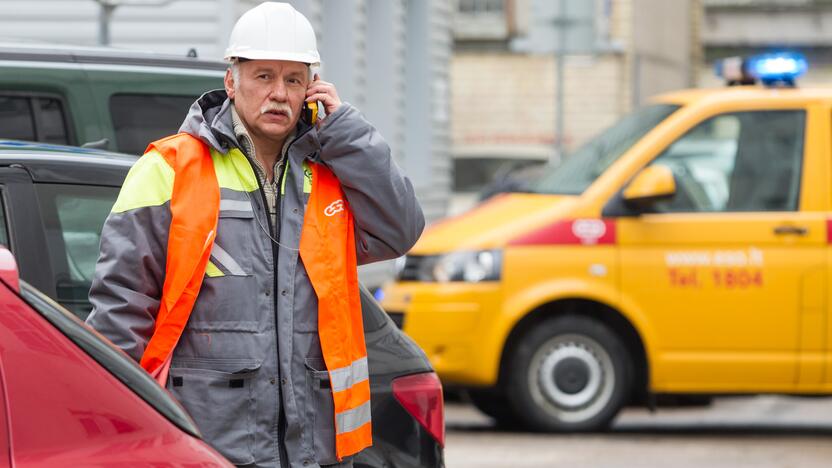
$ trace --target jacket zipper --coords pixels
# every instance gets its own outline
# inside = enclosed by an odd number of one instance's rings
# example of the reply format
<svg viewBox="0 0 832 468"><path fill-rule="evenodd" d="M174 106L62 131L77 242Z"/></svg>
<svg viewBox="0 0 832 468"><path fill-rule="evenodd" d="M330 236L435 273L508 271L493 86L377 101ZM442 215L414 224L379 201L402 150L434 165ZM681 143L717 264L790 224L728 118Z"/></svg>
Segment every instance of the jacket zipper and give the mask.
<svg viewBox="0 0 832 468"><path fill-rule="evenodd" d="M283 184L283 180L289 166L289 153L292 146L297 140L308 132L313 127L309 127L295 137L286 148L285 154L281 155L284 160L277 174L275 194L275 222L276 226L274 230L275 239L279 241L283 198L282 188ZM282 403L279 405L278 424L278 441L281 467L288 468L289 464L285 441L285 434L287 424L282 397L283 389L281 380L281 386L279 394ZM277 303L278 299L278 284L277 280L278 274L278 266L279 246L276 247L272 241L272 246L274 258L275 317L276 324L275 328L276 340L279 350L278 319L278 308ZM279 351L278 350L278 370L280 363Z"/></svg>
<svg viewBox="0 0 832 468"><path fill-rule="evenodd" d="M281 467L289 467L288 456L285 447L285 433L287 424L284 411L283 389L280 367L279 339L278 291L278 268L279 248L272 239L269 239L273 256L273 298L275 322L275 331L277 358L277 377L279 405L278 414L278 449ZM280 220L283 197L281 192L284 174L287 168L283 167L277 173L275 196L275 226L272 226L272 219L264 189L259 180L258 186L265 210L269 232L278 242L280 238ZM301 137L313 128L309 127L299 134L291 141L282 157L287 160L283 162L288 166L288 155L292 145ZM253 171L257 171L251 160L248 161Z"/></svg>
<svg viewBox="0 0 832 468"><path fill-rule="evenodd" d="M284 402L282 396L284 390L280 373L279 333L278 296L278 270L279 246L277 246L270 240L272 247L274 263L274 292L276 345L278 349L278 375L280 387L278 396L280 400L278 419L278 447L281 467L289 468L288 455L285 446L285 435L287 423L284 408ZM284 169L280 163L276 176L275 199L275 226L272 232L275 239L279 241L280 237L280 222L282 198L281 189ZM285 155L284 158L288 158L288 147ZM269 214L269 221L271 224L271 215Z"/></svg>
<svg viewBox="0 0 832 468"><path fill-rule="evenodd" d="M280 365L279 340L278 327L278 293L277 266L279 253L273 240L269 238L268 242L271 248L273 260L273 268L272 272L273 276L272 294L274 310L275 326L275 332L276 338L275 342L277 358L276 365L277 374L276 379L276 383L278 387L278 446L279 458L281 467L288 467L288 456L285 450L285 417L283 407L283 400L282 396L283 390ZM279 235L272 223L272 218L269 208L268 202L262 182L258 179L258 191L261 196L269 235L279 240ZM275 219L277 225L280 217L277 211L278 200L276 198L275 203L276 214ZM254 165L250 159L249 163L256 174L258 169ZM277 196L279 196L279 190Z"/></svg>

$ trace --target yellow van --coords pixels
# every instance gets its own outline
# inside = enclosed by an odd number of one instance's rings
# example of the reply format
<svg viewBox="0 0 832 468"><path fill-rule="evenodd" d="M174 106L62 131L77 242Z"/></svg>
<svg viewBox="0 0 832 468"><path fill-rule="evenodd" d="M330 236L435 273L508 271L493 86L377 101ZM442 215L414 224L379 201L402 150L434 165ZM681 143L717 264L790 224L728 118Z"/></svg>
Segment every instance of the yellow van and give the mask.
<svg viewBox="0 0 832 468"><path fill-rule="evenodd" d="M501 195L467 213L433 226L405 259L397 280L383 289L383 307L425 351L445 384L469 389L473 402L491 416L539 430L578 431L605 428L624 404L650 403L657 394L832 394L832 310L829 303L832 229L832 90L791 88L788 70L801 70L801 57L777 56L779 63L764 65L746 59L737 67L744 75L731 81L747 85L749 70L769 68L782 74L776 78L757 76L782 86L734 86L721 89L680 91L659 97L598 136L536 182L532 192Z"/></svg>

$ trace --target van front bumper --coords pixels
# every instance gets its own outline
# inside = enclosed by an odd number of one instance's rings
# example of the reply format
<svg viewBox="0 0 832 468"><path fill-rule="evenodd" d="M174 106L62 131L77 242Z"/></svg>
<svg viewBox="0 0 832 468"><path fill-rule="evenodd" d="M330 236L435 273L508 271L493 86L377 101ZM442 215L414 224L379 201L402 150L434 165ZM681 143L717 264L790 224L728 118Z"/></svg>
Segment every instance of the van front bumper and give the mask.
<svg viewBox="0 0 832 468"><path fill-rule="evenodd" d="M496 384L499 365L501 343L493 329L502 308L501 285L497 282L467 283L444 283L398 282L384 287L381 304L396 322L403 324L403 329L425 352L438 375L446 383L468 386L488 386Z"/></svg>

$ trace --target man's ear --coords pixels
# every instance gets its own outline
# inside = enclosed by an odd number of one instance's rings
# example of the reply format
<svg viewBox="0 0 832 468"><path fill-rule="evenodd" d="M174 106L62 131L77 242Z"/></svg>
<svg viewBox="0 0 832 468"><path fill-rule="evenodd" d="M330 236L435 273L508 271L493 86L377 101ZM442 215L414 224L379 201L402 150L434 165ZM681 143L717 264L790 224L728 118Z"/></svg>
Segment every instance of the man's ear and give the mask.
<svg viewBox="0 0 832 468"><path fill-rule="evenodd" d="M235 96L234 95L235 88L234 87L235 83L234 82L234 78L230 67L226 72L224 79L224 86L226 91L229 98L233 100Z"/></svg>

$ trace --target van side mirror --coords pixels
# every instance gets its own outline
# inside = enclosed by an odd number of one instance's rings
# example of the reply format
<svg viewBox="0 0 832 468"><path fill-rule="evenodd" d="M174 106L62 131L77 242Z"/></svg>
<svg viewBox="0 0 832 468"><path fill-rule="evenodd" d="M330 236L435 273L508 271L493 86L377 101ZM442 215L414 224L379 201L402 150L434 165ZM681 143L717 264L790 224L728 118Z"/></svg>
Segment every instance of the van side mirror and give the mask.
<svg viewBox="0 0 832 468"><path fill-rule="evenodd" d="M624 189L622 195L625 202L630 204L641 205L650 204L660 200L672 198L676 193L676 183L672 170L668 167L660 164L656 164L645 168L636 175Z"/></svg>
<svg viewBox="0 0 832 468"><path fill-rule="evenodd" d="M643 213L652 211L651 206L655 202L672 198L676 193L676 183L674 175L671 169L665 165L657 164L645 168L641 171L619 192L605 205L602 211L602 217L619 217L638 216Z"/></svg>

